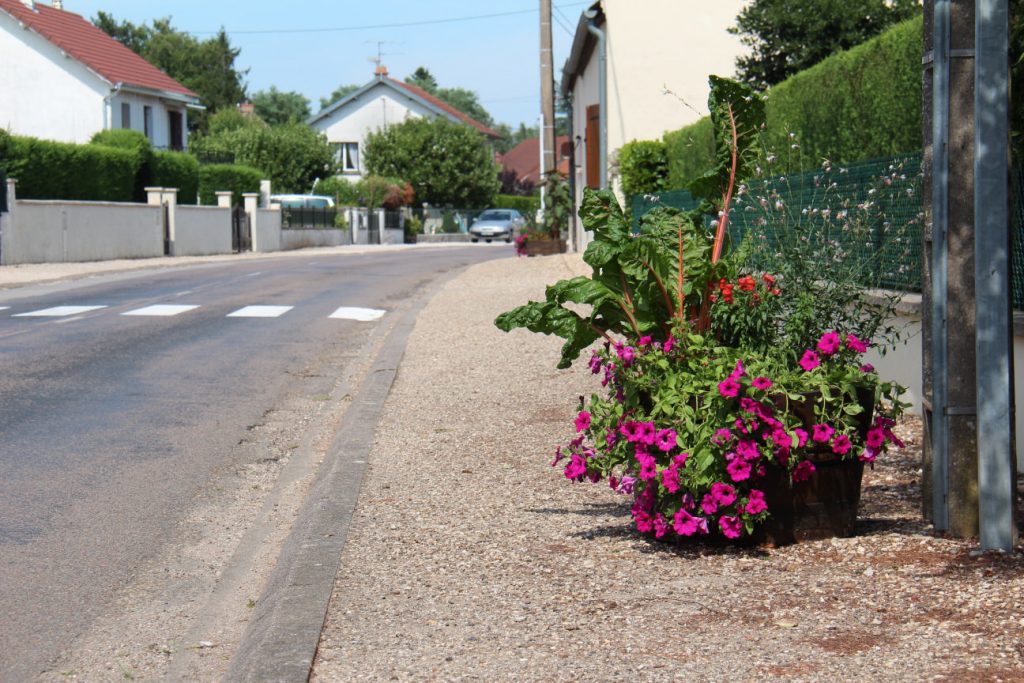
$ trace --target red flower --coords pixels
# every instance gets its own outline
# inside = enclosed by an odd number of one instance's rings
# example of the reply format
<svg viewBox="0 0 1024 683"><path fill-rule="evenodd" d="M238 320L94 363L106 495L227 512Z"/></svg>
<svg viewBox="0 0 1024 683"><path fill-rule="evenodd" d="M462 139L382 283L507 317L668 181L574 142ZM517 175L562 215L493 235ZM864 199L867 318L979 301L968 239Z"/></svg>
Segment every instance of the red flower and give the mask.
<svg viewBox="0 0 1024 683"><path fill-rule="evenodd" d="M752 276L748 275L742 277L737 280L737 283L743 291L754 291L756 288L756 282Z"/></svg>

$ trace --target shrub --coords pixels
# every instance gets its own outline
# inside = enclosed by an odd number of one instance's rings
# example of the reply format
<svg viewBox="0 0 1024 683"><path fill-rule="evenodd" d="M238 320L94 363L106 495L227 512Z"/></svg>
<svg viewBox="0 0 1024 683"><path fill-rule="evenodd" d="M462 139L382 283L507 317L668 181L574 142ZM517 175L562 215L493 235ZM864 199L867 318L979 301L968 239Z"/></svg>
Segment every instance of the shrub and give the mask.
<svg viewBox="0 0 1024 683"><path fill-rule="evenodd" d="M355 206L359 204L359 191L358 182L353 182L343 177L331 176L317 181L313 188L313 194L329 196L334 197L338 206Z"/></svg>
<svg viewBox="0 0 1024 683"><path fill-rule="evenodd" d="M138 167L138 154L132 151L99 145L81 145L41 140L28 137L10 136L6 145L6 161L0 162L7 165L7 176L18 179L18 196L28 199L58 199L92 201L112 201L125 202L133 199Z"/></svg>
<svg viewBox="0 0 1024 683"><path fill-rule="evenodd" d="M199 196L201 203L211 205L216 203L215 191L233 191L232 205L241 205L243 192L258 192L263 174L260 170L247 166L235 164L209 164L200 166L199 173Z"/></svg>
<svg viewBox="0 0 1024 683"><path fill-rule="evenodd" d="M195 157L187 153L177 152L153 151L151 164L152 174L147 184L151 186L178 188L178 203L183 204L197 204L200 174L200 166Z"/></svg>
<svg viewBox="0 0 1024 683"><path fill-rule="evenodd" d="M359 183L358 187L360 196L360 204L372 209L380 207L388 209L394 209L411 204L415 198L415 193L411 185L404 180L371 175Z"/></svg>
<svg viewBox="0 0 1024 683"><path fill-rule="evenodd" d="M131 151L136 157L136 167L135 182L132 199L137 202L143 202L147 201L145 187L152 185L151 181L152 171L151 165L153 153L149 139L142 133L138 131L125 129L114 129L97 132L90 140L90 144L99 145Z"/></svg>
<svg viewBox="0 0 1024 683"><path fill-rule="evenodd" d="M666 145L663 141L649 140L635 140L623 145L619 152L619 160L623 194L628 197L640 194L655 194L667 189L668 171Z"/></svg>
<svg viewBox="0 0 1024 683"><path fill-rule="evenodd" d="M839 53L777 85L768 92L764 143L767 148L779 152L798 148L799 152L782 161L789 173L817 168L823 159L843 163L913 152L921 150L921 99L922 19L918 17L895 26L879 36L848 51ZM681 189L715 161L710 120L706 118L664 136L668 157L670 189Z"/></svg>
<svg viewBox="0 0 1024 683"><path fill-rule="evenodd" d="M491 205L495 208L513 209L519 211L528 221L533 222L540 207L540 195L526 196L498 194Z"/></svg>

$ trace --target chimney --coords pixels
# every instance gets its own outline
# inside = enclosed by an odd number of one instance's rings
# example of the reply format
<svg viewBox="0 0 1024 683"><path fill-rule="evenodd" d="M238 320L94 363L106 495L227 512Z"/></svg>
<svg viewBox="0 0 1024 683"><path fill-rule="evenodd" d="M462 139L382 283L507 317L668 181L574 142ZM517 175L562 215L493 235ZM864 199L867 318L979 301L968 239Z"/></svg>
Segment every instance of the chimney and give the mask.
<svg viewBox="0 0 1024 683"><path fill-rule="evenodd" d="M53 9L59 10L63 10L63 4L62 0L52 0L52 5Z"/></svg>
<svg viewBox="0 0 1024 683"><path fill-rule="evenodd" d="M388 76L388 70L386 66L381 64L378 64L375 69L375 76L383 78Z"/></svg>

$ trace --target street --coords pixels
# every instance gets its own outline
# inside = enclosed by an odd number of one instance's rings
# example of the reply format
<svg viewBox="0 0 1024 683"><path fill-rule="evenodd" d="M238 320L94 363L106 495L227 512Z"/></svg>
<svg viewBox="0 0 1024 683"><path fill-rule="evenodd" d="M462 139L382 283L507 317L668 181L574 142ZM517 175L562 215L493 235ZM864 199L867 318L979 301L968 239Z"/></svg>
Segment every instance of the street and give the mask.
<svg viewBox="0 0 1024 683"><path fill-rule="evenodd" d="M37 286L0 292L0 606L0 680L23 680L37 676L100 615L117 608L118 593L146 559L157 557L202 493L231 477L240 466L273 467L280 458L253 446L255 431L271 412L298 396L323 400L338 378L322 372L341 362L355 362L370 349L371 331L395 309L407 305L435 279L471 263L512 255L510 248L477 246L365 254L315 255L187 267L78 281L60 286Z"/></svg>

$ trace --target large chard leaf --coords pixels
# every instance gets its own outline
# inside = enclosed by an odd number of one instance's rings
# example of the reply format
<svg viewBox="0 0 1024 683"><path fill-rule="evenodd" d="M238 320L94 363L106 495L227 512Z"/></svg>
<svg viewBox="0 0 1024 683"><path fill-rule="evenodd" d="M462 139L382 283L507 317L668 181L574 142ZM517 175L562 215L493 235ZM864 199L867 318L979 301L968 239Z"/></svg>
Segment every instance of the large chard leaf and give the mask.
<svg viewBox="0 0 1024 683"><path fill-rule="evenodd" d="M584 349L599 338L600 334L592 328L589 322L576 313L550 300L543 302L530 302L498 316L494 322L497 327L507 332L522 326L532 332L558 336L566 340L561 351L561 358L557 366L560 369L568 368Z"/></svg>
<svg viewBox="0 0 1024 683"><path fill-rule="evenodd" d="M758 151L756 147L757 137L765 117L764 100L746 84L711 75L709 82L711 90L708 101L716 148L716 166L705 175L691 182L687 188L695 198L706 200L717 208L728 187L731 173L733 146L733 121L736 129L737 165L735 179L738 181L748 177Z"/></svg>

